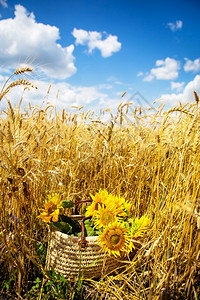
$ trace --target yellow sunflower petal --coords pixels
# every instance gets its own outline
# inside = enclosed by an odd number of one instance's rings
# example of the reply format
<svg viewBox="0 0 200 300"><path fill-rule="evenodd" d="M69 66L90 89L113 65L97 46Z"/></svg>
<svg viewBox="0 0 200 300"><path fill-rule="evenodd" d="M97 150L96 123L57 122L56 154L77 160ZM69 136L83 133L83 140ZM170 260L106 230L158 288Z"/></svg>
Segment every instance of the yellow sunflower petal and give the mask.
<svg viewBox="0 0 200 300"><path fill-rule="evenodd" d="M150 223L150 219L147 217L143 216L140 218L135 218L134 222L131 229L131 234L132 238L141 237L143 236L148 227Z"/></svg>
<svg viewBox="0 0 200 300"><path fill-rule="evenodd" d="M94 195L90 195L93 201L91 205L86 208L86 212L85 216L87 217L90 216L94 216L100 207L106 207L107 203L108 196L108 192L105 190L101 190Z"/></svg>
<svg viewBox="0 0 200 300"><path fill-rule="evenodd" d="M56 209L52 214L52 221L54 222L58 222L59 216L59 209Z"/></svg>
<svg viewBox="0 0 200 300"><path fill-rule="evenodd" d="M44 205L44 209L40 209L43 211L39 216L44 222L49 223L52 221L57 223L58 219L60 208L62 208L62 201L59 194L55 193L53 194L51 194L47 195L47 198Z"/></svg>
<svg viewBox="0 0 200 300"><path fill-rule="evenodd" d="M93 219L95 227L99 228L107 226L111 223L112 223L117 220L117 216L116 215L112 209L104 208L106 209L101 209L95 216Z"/></svg>
<svg viewBox="0 0 200 300"><path fill-rule="evenodd" d="M38 217L40 217L44 222L48 223L52 222L51 221L52 216L49 215L45 212L41 213Z"/></svg>
<svg viewBox="0 0 200 300"><path fill-rule="evenodd" d="M127 229L125 228L123 223L115 222L110 225L106 227L102 234L102 235L99 236L100 245L101 245L103 250L109 253L109 255L120 256L121 256L122 253L126 251L127 253L131 250L129 246L130 242L130 237L127 232Z"/></svg>

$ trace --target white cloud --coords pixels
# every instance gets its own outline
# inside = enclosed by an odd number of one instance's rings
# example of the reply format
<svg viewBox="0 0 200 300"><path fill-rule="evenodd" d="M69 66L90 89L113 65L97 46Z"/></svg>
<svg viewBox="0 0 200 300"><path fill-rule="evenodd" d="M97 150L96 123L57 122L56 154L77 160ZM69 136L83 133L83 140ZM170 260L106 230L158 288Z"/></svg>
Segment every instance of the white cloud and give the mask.
<svg viewBox="0 0 200 300"><path fill-rule="evenodd" d="M183 82L176 82L172 81L171 84L171 89L173 90L177 90L175 91L180 92L182 90L185 83Z"/></svg>
<svg viewBox="0 0 200 300"><path fill-rule="evenodd" d="M63 107L64 105L73 103L73 105L82 106L84 106L91 103L96 100L104 99L107 95L98 90L98 87L92 86L87 87L81 86L75 86L63 84L61 85L55 86L59 88L60 88L60 93L59 102L63 104Z"/></svg>
<svg viewBox="0 0 200 300"><path fill-rule="evenodd" d="M15 18L0 20L0 64L4 64L9 68L17 68L20 62L25 62L29 57L37 59L40 70L50 77L60 79L64 79L71 76L76 72L76 68L74 65L74 58L73 54L74 46L70 45L67 47L62 47L57 41L60 37L58 28L54 26L46 25L42 23L37 23L33 13L28 13L24 7L20 5L15 5Z"/></svg>
<svg viewBox="0 0 200 300"><path fill-rule="evenodd" d="M186 62L184 66L184 70L187 72L190 71L199 72L200 70L200 58L198 58L193 61L186 58L185 57Z"/></svg>
<svg viewBox="0 0 200 300"><path fill-rule="evenodd" d="M155 77L151 74L149 74L145 77L144 77L143 81L149 82L153 80L154 78Z"/></svg>
<svg viewBox="0 0 200 300"><path fill-rule="evenodd" d="M178 71L180 68L180 63L174 59L172 58L167 57L165 60L157 60L156 63L156 67L158 68L152 68L150 72L143 80L146 81L151 81L155 78L158 80L172 80L177 78L178 76Z"/></svg>
<svg viewBox="0 0 200 300"><path fill-rule="evenodd" d="M123 92L120 92L119 96L115 96L115 91L112 90L112 86L102 84L95 86L78 86L72 85L63 81L61 82L53 83L50 90L47 96L47 92L49 87L49 82L41 80L32 82L39 88L37 90L30 88L30 90L23 91L23 87L19 86L12 89L10 91L3 99L0 103L0 109L5 110L7 106L7 99L9 99L14 107L18 106L20 99L23 94L23 98L21 106L22 112L24 108L29 106L29 101L32 107L37 106L43 109L49 104L50 104L56 107L56 111L59 112L63 109L68 112L73 111L71 107L75 106L79 107L84 106L83 110L87 112L88 110L93 111L99 115L101 110L102 111L108 108L110 108L115 115L118 106L121 102L121 96ZM106 121L111 116L107 111L106 116L107 114ZM0 77L0 81L2 79L5 83L5 78Z"/></svg>
<svg viewBox="0 0 200 300"><path fill-rule="evenodd" d="M69 110L72 105L79 106L84 106L91 105L93 101L98 101L106 102L108 95L105 91L105 86L87 86L89 87L71 85L65 82L61 82L53 83L50 90L49 94L47 96L47 91L49 87L49 82L41 80L37 81L36 80L32 82L37 86L37 90L32 88L28 91L23 92L23 87L19 86L12 89L10 91L3 100L0 104L0 108L7 106L6 103L6 98L11 99L12 105L17 105L22 95L23 95L22 107L28 106L29 101L33 105L45 106L45 103L49 102L53 105L57 107L57 109L64 109ZM0 82L6 79L0 76ZM59 89L58 98L56 96ZM106 86L109 89L110 88Z"/></svg>
<svg viewBox="0 0 200 300"><path fill-rule="evenodd" d="M92 53L95 48L99 49L103 57L107 57L111 56L114 52L118 52L121 48L121 44L122 43L118 42L118 37L110 34L104 39L103 40L102 33L94 31L86 31L82 29L78 29L74 28L72 34L75 37L76 41L76 45L80 44L81 45L85 45L89 48L88 53Z"/></svg>
<svg viewBox="0 0 200 300"><path fill-rule="evenodd" d="M143 76L143 72L138 72L137 75L137 77Z"/></svg>
<svg viewBox="0 0 200 300"><path fill-rule="evenodd" d="M166 25L170 28L170 30L174 32L178 30L182 29L183 25L183 22L180 20L175 21L177 22L171 22Z"/></svg>
<svg viewBox="0 0 200 300"><path fill-rule="evenodd" d="M4 7L7 8L8 7L7 0L0 0L0 4Z"/></svg>
<svg viewBox="0 0 200 300"><path fill-rule="evenodd" d="M180 68L179 62L174 59L168 57L164 60L157 60L156 63L157 68L155 68L151 69L151 74L155 76L157 80L158 79L162 79L167 80L176 79L178 76L178 71Z"/></svg>
<svg viewBox="0 0 200 300"><path fill-rule="evenodd" d="M167 103L170 103L174 105L178 104L179 101L184 104L185 103L190 102L194 102L194 91L196 91L198 95L199 93L200 95L200 75L196 75L196 77L186 85L182 93L174 94L176 93L170 94L164 94L160 97Z"/></svg>

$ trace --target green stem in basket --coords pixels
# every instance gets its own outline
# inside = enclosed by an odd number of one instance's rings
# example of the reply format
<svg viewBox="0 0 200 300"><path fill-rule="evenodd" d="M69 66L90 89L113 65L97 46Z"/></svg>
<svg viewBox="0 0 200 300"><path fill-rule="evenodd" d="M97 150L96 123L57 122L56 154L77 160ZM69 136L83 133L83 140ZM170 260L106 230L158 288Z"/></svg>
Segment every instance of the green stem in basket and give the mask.
<svg viewBox="0 0 200 300"><path fill-rule="evenodd" d="M70 235L75 234L79 232L81 232L81 227L79 223L77 221L73 220L69 217L64 215L60 215L59 217L59 221L57 222L51 222L51 225L58 230L66 234Z"/></svg>

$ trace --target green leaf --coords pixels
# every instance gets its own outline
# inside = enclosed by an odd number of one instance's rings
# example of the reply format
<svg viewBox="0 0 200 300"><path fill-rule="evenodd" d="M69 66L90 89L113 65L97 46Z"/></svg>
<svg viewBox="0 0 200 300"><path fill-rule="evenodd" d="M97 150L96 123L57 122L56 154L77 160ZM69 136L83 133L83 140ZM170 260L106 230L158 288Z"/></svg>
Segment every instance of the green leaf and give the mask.
<svg viewBox="0 0 200 300"><path fill-rule="evenodd" d="M74 202L73 202L69 200L64 200L61 205L62 205L63 208L70 208L74 207Z"/></svg>
<svg viewBox="0 0 200 300"><path fill-rule="evenodd" d="M97 236L99 231L100 230L98 230L95 228L94 227L92 224L92 222L88 222L85 224L86 234L88 236Z"/></svg>
<svg viewBox="0 0 200 300"><path fill-rule="evenodd" d="M87 236L94 236L95 235L95 231L93 230L87 230Z"/></svg>
<svg viewBox="0 0 200 300"><path fill-rule="evenodd" d="M72 232L72 226L70 224L60 221L62 222L53 222L51 223L53 227L60 231L61 232L68 234L71 234Z"/></svg>
<svg viewBox="0 0 200 300"><path fill-rule="evenodd" d="M79 221L73 220L73 219L69 217L64 215L60 215L60 220L63 222L68 223L72 228L72 232L70 232L74 234L80 232L81 230L81 225L77 222Z"/></svg>

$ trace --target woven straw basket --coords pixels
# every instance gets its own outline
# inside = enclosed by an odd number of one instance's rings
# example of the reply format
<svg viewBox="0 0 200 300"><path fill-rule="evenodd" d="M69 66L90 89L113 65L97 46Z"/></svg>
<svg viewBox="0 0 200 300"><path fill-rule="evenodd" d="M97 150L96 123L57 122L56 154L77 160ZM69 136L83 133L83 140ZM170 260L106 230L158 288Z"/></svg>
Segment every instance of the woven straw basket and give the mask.
<svg viewBox="0 0 200 300"><path fill-rule="evenodd" d="M77 279L80 271L84 278L97 278L110 272L120 266L122 263L118 260L101 251L101 248L98 243L96 236L92 237L86 237L86 241L88 242L88 246L85 248L80 248L78 242L81 238L67 235L58 231L52 231L51 229L48 249L46 266L47 270L53 269L57 272L63 275L68 279L72 280Z"/></svg>

